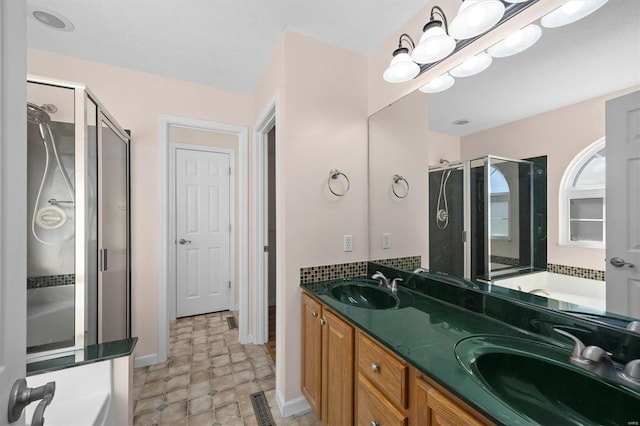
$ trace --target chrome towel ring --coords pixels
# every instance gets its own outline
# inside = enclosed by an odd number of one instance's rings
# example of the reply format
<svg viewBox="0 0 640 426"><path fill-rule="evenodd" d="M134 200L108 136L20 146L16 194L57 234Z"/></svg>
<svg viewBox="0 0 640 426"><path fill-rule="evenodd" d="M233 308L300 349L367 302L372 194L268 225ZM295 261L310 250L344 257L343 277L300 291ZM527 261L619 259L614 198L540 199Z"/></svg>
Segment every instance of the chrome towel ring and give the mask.
<svg viewBox="0 0 640 426"><path fill-rule="evenodd" d="M399 198L404 198L408 195L409 191L409 185L407 180L402 176L401 175L395 174L392 179L392 190L395 196ZM396 187L400 182L404 182L404 186L406 187L403 192L404 193L400 194L396 191Z"/></svg>
<svg viewBox="0 0 640 426"><path fill-rule="evenodd" d="M350 188L350 182L348 177L337 169L332 169L329 176L328 181L328 187L332 194L336 195L337 196L343 196L347 193ZM343 176L346 181L346 187L342 193L336 192L332 187L332 180L336 180L340 177L338 176Z"/></svg>

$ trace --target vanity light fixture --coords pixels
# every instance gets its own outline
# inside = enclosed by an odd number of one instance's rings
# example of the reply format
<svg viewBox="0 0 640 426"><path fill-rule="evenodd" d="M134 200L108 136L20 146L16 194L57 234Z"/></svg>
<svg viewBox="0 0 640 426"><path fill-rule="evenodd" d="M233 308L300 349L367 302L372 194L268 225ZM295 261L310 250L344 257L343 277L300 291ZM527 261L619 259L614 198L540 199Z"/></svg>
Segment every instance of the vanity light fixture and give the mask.
<svg viewBox="0 0 640 426"><path fill-rule="evenodd" d="M577 21L589 15L597 10L605 4L609 0L570 0L564 4L543 17L541 21L542 26L549 28L553 28L563 26Z"/></svg>
<svg viewBox="0 0 640 426"><path fill-rule="evenodd" d="M538 26L534 24L531 24L519 30L487 49L488 54L495 58L507 57L521 52L527 49L536 43L542 35L542 29Z"/></svg>
<svg viewBox="0 0 640 426"><path fill-rule="evenodd" d="M433 63L447 57L456 48L456 40L448 34L448 25L446 17L444 13L440 7L435 6L431 9L429 22L423 28L423 33L418 44L414 48L411 55L412 59L419 64ZM435 18L436 13L441 20Z"/></svg>
<svg viewBox="0 0 640 426"><path fill-rule="evenodd" d="M456 16L451 23L449 27L449 34L456 39L460 40L472 38L484 33L498 23L504 14L505 10L504 4L499 0L464 0Z"/></svg>
<svg viewBox="0 0 640 426"><path fill-rule="evenodd" d="M403 34L399 37L398 48L393 53L393 57L388 68L384 72L383 77L385 81L395 83L406 82L416 77L420 73L420 68L418 64L414 62L409 54L409 49L402 46L402 42L404 41L409 44L412 50L416 47L410 35Z"/></svg>
<svg viewBox="0 0 640 426"><path fill-rule="evenodd" d="M455 79L446 73L432 80L418 89L424 93L437 93L446 90L454 85Z"/></svg>
<svg viewBox="0 0 640 426"><path fill-rule="evenodd" d="M479 73L483 71L488 68L491 64L493 59L490 55L484 52L482 52L468 59L461 64L450 70L449 74L454 77L466 77L474 75Z"/></svg>

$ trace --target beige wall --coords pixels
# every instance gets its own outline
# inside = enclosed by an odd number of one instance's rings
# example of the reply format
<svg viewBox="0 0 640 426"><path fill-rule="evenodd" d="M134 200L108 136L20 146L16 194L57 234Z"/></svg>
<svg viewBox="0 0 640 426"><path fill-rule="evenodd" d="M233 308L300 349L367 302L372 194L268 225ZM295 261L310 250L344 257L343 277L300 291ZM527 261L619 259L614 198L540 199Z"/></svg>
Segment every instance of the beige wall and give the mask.
<svg viewBox="0 0 640 426"><path fill-rule="evenodd" d="M559 264L602 270L605 270L605 250L579 248L559 245L559 189L564 172L575 156L585 148L605 135L605 101L631 91L629 90L593 99L504 125L493 129L461 138L461 155L463 159L470 159L489 154L517 159L548 155L548 263Z"/></svg>
<svg viewBox="0 0 640 426"><path fill-rule="evenodd" d="M416 91L375 114L369 120L369 156L370 236L371 240L370 259L388 258L421 255L423 265L428 265L428 166L438 164L440 157L452 161L458 160L460 155L460 138L428 131L428 96L420 92ZM400 199L393 194L391 184L394 173L405 177L410 186L409 194L404 198ZM389 233L391 238L391 249L382 249L382 233ZM400 194L405 188L402 183L395 186Z"/></svg>
<svg viewBox="0 0 640 426"><path fill-rule="evenodd" d="M140 356L158 353L158 304L149 302L158 300L159 223L158 219L159 209L158 130L160 113L246 126L250 125L252 120L252 97L193 83L163 77L151 74L42 51L29 49L27 55L27 73L86 84L121 125L132 132L131 160L132 298L132 333L140 338L134 355Z"/></svg>
<svg viewBox="0 0 640 426"><path fill-rule="evenodd" d="M278 318L277 331L277 360L281 374L276 390L285 401L300 397L300 377L301 348L299 270L304 266L358 261L368 259L367 194L367 87L366 81L367 62L365 57L314 40L286 30L285 35L285 75L284 90L287 96L281 104L284 126L279 126L278 142L280 151L280 184L277 190L281 195L281 220L278 224L278 233L284 239L279 250L286 262L279 262L279 275L277 303ZM336 197L329 192L327 185L329 170L336 168L347 174L351 182L351 190L343 197ZM342 252L344 234L353 235L353 252Z"/></svg>

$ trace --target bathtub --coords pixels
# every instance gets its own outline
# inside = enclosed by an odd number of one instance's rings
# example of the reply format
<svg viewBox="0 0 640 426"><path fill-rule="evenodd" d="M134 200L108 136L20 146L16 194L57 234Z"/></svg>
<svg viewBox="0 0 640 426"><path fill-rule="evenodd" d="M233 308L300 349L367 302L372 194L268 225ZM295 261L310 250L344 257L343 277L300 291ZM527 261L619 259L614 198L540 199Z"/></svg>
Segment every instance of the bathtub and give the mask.
<svg viewBox="0 0 640 426"><path fill-rule="evenodd" d="M593 308L602 311L606 309L606 286L604 281L576 277L548 272L545 271L496 280L492 284L534 294L561 301Z"/></svg>
<svg viewBox="0 0 640 426"><path fill-rule="evenodd" d="M74 336L75 306L75 285L61 285L47 287L27 289L27 347L31 347L72 340Z"/></svg>

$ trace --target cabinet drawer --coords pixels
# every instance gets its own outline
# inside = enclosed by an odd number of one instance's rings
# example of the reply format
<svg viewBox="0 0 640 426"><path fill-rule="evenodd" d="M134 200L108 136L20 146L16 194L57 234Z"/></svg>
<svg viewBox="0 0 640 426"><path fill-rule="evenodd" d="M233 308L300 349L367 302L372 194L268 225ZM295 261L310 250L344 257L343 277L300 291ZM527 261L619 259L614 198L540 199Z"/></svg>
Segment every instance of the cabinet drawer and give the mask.
<svg viewBox="0 0 640 426"><path fill-rule="evenodd" d="M408 369L407 365L399 360L385 349L364 335L360 331L358 334L358 366L363 375L379 388L389 400L401 408L407 408L407 385Z"/></svg>
<svg viewBox="0 0 640 426"><path fill-rule="evenodd" d="M407 422L407 417L402 413L391 403L387 399L383 394L364 377L362 373L358 373L357 415L356 424L359 426L370 426L374 425L381 426L406 426Z"/></svg>

